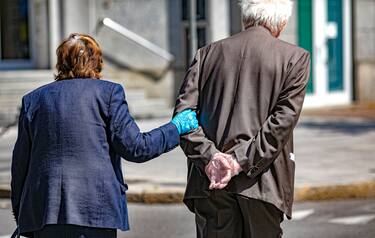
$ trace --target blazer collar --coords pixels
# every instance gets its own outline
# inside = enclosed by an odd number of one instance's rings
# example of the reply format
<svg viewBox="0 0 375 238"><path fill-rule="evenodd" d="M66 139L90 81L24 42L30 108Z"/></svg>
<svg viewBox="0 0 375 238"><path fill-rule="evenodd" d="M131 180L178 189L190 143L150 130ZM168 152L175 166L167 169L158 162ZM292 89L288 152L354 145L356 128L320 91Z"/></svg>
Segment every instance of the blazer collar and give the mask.
<svg viewBox="0 0 375 238"><path fill-rule="evenodd" d="M266 28L262 26L254 26L250 27L244 30L247 32L255 31L259 32L263 32L268 34L272 36L272 35L271 31Z"/></svg>

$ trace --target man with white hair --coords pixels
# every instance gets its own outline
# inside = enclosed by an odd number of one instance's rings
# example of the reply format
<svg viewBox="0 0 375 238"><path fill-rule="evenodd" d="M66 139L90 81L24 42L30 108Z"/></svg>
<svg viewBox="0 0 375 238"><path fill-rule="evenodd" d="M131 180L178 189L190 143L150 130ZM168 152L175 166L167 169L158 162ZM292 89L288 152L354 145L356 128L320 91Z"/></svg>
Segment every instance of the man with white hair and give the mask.
<svg viewBox="0 0 375 238"><path fill-rule="evenodd" d="M308 52L296 46L277 39L286 25L292 11L292 2L288 0L241 0L244 31L231 37L208 45L198 50L182 84L175 111L177 113L189 108L197 111L201 126L195 131L182 137L181 145L188 159L188 181L184 201L190 210L196 214L197 238L231 238L244 237L273 238L283 236L280 225L285 215L291 219L293 201L295 164L293 150L293 130L299 118L309 77L310 59Z"/></svg>

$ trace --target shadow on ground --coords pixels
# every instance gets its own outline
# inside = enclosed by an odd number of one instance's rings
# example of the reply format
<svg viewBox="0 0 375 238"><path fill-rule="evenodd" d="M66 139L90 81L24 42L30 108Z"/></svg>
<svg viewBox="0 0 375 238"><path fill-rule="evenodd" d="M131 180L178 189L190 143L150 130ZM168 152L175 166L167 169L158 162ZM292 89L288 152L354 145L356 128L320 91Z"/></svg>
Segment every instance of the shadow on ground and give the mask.
<svg viewBox="0 0 375 238"><path fill-rule="evenodd" d="M356 135L369 132L371 131L375 131L375 121L340 121L334 120L336 121L306 121L299 123L299 127L309 129L323 130L328 131L347 134Z"/></svg>

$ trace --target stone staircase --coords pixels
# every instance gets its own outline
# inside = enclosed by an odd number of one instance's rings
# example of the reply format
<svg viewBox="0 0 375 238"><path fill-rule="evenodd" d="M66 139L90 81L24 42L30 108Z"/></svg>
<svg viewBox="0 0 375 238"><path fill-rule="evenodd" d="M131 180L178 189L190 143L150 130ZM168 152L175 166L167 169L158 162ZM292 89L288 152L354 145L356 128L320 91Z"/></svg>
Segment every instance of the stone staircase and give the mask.
<svg viewBox="0 0 375 238"><path fill-rule="evenodd" d="M53 72L48 70L28 70L26 71L0 71L0 126L4 127L16 121L18 116L19 110L21 103L22 96L31 91L45 84L49 83L53 81Z"/></svg>
<svg viewBox="0 0 375 238"><path fill-rule="evenodd" d="M31 91L43 85L53 82L53 72L50 70L31 70L29 71L0 71L0 128L5 127L17 121L18 114L21 102L22 96ZM134 118L139 119L169 117L171 116L172 110L165 99L157 98L147 98L146 91L140 88L126 88L126 95L129 106L129 110ZM121 83L119 80L114 79L110 81L115 81Z"/></svg>

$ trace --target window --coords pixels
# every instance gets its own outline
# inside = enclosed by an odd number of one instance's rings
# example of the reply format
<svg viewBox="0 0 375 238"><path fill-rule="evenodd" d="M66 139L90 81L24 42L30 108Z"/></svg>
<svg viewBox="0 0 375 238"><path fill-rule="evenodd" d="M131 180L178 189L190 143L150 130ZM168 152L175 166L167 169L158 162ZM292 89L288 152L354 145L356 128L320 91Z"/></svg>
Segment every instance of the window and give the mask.
<svg viewBox="0 0 375 238"><path fill-rule="evenodd" d="M190 63L191 58L190 51L190 42L191 44L190 37L190 30L189 28L185 28L185 37L186 46L185 44L186 66L188 67ZM198 48L199 48L203 47L206 43L206 28L204 27L198 27L197 30L197 44Z"/></svg>
<svg viewBox="0 0 375 238"><path fill-rule="evenodd" d="M7 60L30 59L29 34L28 21L28 0L1 0L0 3L0 61Z"/></svg>
<svg viewBox="0 0 375 238"><path fill-rule="evenodd" d="M196 0L196 5L197 9L196 16L197 20L206 20L206 1L204 0ZM191 0L182 0L182 14L183 20L188 20L190 19L189 6L189 1Z"/></svg>
<svg viewBox="0 0 375 238"><path fill-rule="evenodd" d="M200 48L207 44L207 31L208 23L206 18L207 16L207 0L196 0L197 12L196 11L197 27L197 44L198 48ZM187 67L189 66L191 57L190 52L190 45L191 41L189 25L190 14L189 13L189 0L182 0L182 16L184 37L184 43L186 66Z"/></svg>

